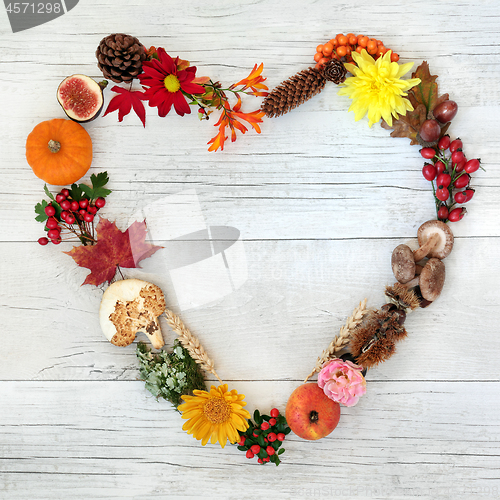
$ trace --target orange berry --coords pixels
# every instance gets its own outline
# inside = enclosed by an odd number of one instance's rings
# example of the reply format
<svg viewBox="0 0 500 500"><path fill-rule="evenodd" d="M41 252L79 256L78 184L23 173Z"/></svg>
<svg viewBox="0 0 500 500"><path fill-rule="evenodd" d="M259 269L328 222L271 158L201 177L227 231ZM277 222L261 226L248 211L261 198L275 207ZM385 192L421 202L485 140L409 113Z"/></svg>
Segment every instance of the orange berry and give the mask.
<svg viewBox="0 0 500 500"><path fill-rule="evenodd" d="M380 40L376 40L377 44L377 46L379 46L383 45L383 42Z"/></svg>
<svg viewBox="0 0 500 500"><path fill-rule="evenodd" d="M318 61L319 66L320 65L321 66L331 60L329 59L331 58L326 58L324 57L322 58Z"/></svg>
<svg viewBox="0 0 500 500"><path fill-rule="evenodd" d="M326 56L328 56L332 53L333 49L333 45L328 42L323 47L323 54Z"/></svg>
<svg viewBox="0 0 500 500"><path fill-rule="evenodd" d="M391 56L391 62L395 62L399 61L399 55L395 53L392 53Z"/></svg>
<svg viewBox="0 0 500 500"><path fill-rule="evenodd" d="M356 52L360 54L362 51L363 49L364 51L364 47L363 47L359 45L356 48Z"/></svg>
<svg viewBox="0 0 500 500"><path fill-rule="evenodd" d="M364 36L362 36L361 39L358 40L358 44L364 48L366 48L369 41L368 37Z"/></svg>
<svg viewBox="0 0 500 500"><path fill-rule="evenodd" d="M353 34L348 37L348 43L351 45L356 45L358 41L358 37L357 37Z"/></svg>
<svg viewBox="0 0 500 500"><path fill-rule="evenodd" d="M350 46L346 46L346 55L350 55L352 50L351 51L351 47Z"/></svg>
<svg viewBox="0 0 500 500"><path fill-rule="evenodd" d="M334 49L338 46L338 42L337 42L336 38L332 38L328 43L332 45Z"/></svg>
<svg viewBox="0 0 500 500"><path fill-rule="evenodd" d="M343 57L346 56L347 52L347 47L343 45L342 45L337 48L336 52L339 57Z"/></svg>
<svg viewBox="0 0 500 500"><path fill-rule="evenodd" d="M323 45L321 44L319 44L316 49L318 53L322 53L323 49Z"/></svg>
<svg viewBox="0 0 500 500"><path fill-rule="evenodd" d="M314 61L317 62L323 57L323 54L318 52L314 55Z"/></svg>
<svg viewBox="0 0 500 500"><path fill-rule="evenodd" d="M331 58L332 56L332 59L340 60L340 57L334 52L333 51Z"/></svg>
<svg viewBox="0 0 500 500"><path fill-rule="evenodd" d="M377 51L377 45L375 40L370 40L367 45L367 50L369 54L375 54Z"/></svg>
<svg viewBox="0 0 500 500"><path fill-rule="evenodd" d="M345 36L348 38L351 36L355 36L354 35L353 33L349 33Z"/></svg>
<svg viewBox="0 0 500 500"><path fill-rule="evenodd" d="M341 35L337 37L337 40L340 46L344 46L348 44L348 40L346 36L342 35Z"/></svg>
<svg viewBox="0 0 500 500"><path fill-rule="evenodd" d="M357 36L357 42L359 45L360 39L364 37L364 35L360 34Z"/></svg>

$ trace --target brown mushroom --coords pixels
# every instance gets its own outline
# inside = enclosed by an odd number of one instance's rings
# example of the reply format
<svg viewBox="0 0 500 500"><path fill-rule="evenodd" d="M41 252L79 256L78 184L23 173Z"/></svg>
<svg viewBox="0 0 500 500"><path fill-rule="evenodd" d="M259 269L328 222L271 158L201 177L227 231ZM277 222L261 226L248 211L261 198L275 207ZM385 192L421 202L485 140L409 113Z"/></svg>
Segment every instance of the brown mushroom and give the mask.
<svg viewBox="0 0 500 500"><path fill-rule="evenodd" d="M438 298L443 288L445 279L445 266L443 262L436 258L430 258L423 268L419 276L416 277L412 280L406 283L405 287L410 288L420 286L420 291L423 298L431 303Z"/></svg>
<svg viewBox="0 0 500 500"><path fill-rule="evenodd" d="M414 258L415 262L418 262L427 256L431 258L443 259L449 255L453 247L454 239L453 234L447 225L441 221L437 220L430 220L421 225L417 233L418 241L420 248L414 251Z"/></svg>
<svg viewBox="0 0 500 500"><path fill-rule="evenodd" d="M413 252L410 247L404 244L399 244L393 251L391 259L391 264L394 275L398 282L404 284L413 279L416 273L416 266Z"/></svg>
<svg viewBox="0 0 500 500"><path fill-rule="evenodd" d="M425 299L432 302L438 298L443 288L445 279L445 266L443 262L436 258L430 258L422 270L419 283L422 296Z"/></svg>

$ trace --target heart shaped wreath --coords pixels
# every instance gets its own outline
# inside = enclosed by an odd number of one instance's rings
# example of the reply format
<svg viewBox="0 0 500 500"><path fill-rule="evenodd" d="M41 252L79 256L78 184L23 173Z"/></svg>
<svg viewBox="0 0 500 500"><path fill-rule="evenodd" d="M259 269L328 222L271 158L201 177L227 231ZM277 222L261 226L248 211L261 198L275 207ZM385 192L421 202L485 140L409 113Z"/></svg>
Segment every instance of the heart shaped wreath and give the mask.
<svg viewBox="0 0 500 500"><path fill-rule="evenodd" d="M418 230L418 249L402 244L393 249L391 263L396 282L384 290L388 301L378 309L367 309L366 298L358 305L303 382L289 397L284 416L274 407L267 416L256 410L251 421L243 396L223 383L203 346L177 315L167 309L163 292L157 285L136 279L124 279L120 269L138 267L140 261L162 248L146 242L146 221L133 223L124 233L103 217L94 228L97 212L106 205L108 174L91 175L91 186L76 183L89 169L92 158L92 142L81 124L96 118L103 108L106 81L99 83L82 74L65 78L56 92L61 106L71 120L55 119L40 123L27 138L26 158L36 175L52 185L72 184L53 195L45 185L47 198L35 206L38 221L43 222L48 236L40 237L39 244L58 243L74 235L83 244L67 252L77 264L91 271L83 284L110 284L103 294L99 315L102 331L114 346L129 346L142 331L158 351L151 351L143 342L136 345L141 375L151 393L171 402L186 421L182 428L205 445L210 441L224 447L228 441L262 464L272 462L279 466L284 438L291 430L301 438L312 440L326 436L338 425L341 404L352 407L366 391L365 371L394 355L396 342L408 336L404 324L408 312L429 306L440 294L445 282L445 259L453 249L453 235L447 223L460 221L467 211L463 205L475 194L470 185L471 174L481 168L479 159L466 160L461 139L450 140L447 130L459 107L447 94L439 95L436 79L424 61L407 80L403 79L414 63L398 64L399 56L376 39L350 33L340 34L316 48L315 66L296 73L269 93L262 76L263 64L255 65L247 77L227 87L206 77L196 77L196 68L178 57L174 59L162 48L145 48L135 36L112 33L101 41L95 53L104 76L118 83L129 84L129 88L114 86L111 90L118 94L110 100L104 115L117 110L119 122L133 109L145 126L145 101L163 117L173 109L181 116L191 113L191 106L197 106L199 119L208 120L213 111L221 112L215 124L219 132L209 142L209 151L223 150L229 131L232 141L247 131L246 122L259 134L263 118L283 115L320 92L328 81L340 85L339 95L349 96L356 121L367 116L370 127L379 121L394 137L408 137L413 145L421 146L420 153L426 161L421 174L431 183L438 218L423 223ZM159 320L161 315L178 336L170 352L165 350ZM243 94L265 97L260 109L247 113L241 111ZM216 378L221 383L207 391L202 370ZM132 90L133 79L138 79L143 89ZM306 383L317 373L317 383ZM228 96L233 96L237 103L230 105ZM114 282L117 271L122 279Z"/></svg>

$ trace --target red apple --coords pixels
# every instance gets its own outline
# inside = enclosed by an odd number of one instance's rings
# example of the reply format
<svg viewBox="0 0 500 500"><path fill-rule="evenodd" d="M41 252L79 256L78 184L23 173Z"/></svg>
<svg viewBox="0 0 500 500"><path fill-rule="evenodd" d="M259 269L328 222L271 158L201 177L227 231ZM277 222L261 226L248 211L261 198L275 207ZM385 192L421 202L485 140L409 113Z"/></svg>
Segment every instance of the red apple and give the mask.
<svg viewBox="0 0 500 500"><path fill-rule="evenodd" d="M334 430L338 423L340 418L340 405L327 397L319 386L315 383L307 383L296 388L290 396L287 403L285 414L287 422L292 431L298 436L307 440L316 440L328 435Z"/></svg>

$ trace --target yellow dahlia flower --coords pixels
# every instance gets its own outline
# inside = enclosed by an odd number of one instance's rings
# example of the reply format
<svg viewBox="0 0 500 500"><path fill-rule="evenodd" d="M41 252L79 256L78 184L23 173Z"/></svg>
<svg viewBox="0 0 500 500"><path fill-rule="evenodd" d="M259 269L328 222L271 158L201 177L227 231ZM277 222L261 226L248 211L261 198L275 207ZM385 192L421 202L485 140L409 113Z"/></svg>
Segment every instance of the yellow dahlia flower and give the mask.
<svg viewBox="0 0 500 500"><path fill-rule="evenodd" d="M234 390L228 392L228 384L217 387L211 386L210 392L199 390L193 390L193 396L181 396L185 403L179 405L178 409L182 414L182 418L187 420L183 426L183 430L202 442L203 447L210 440L213 445L218 441L223 449L228 439L232 443L238 442L240 438L238 431L244 432L249 426L246 419L250 418L249 412L242 407L247 404L243 400L245 396Z"/></svg>
<svg viewBox="0 0 500 500"><path fill-rule="evenodd" d="M405 80L399 79L411 69L414 63L400 64L391 61L391 51L386 52L386 54L375 61L364 49L360 54L353 52L352 56L357 65L346 63L346 68L353 76L346 79L338 93L340 95L346 95L353 100L349 110L355 112L355 121L361 120L367 113L370 127L382 118L392 127L392 115L398 120L398 114L405 115L407 111L413 111L413 107L408 99L402 97L407 95L406 91L420 83L420 78Z"/></svg>

